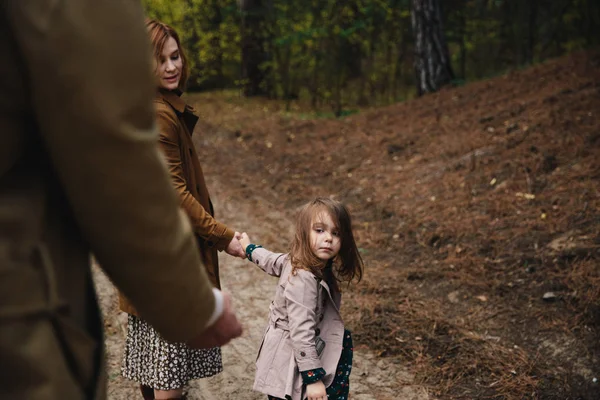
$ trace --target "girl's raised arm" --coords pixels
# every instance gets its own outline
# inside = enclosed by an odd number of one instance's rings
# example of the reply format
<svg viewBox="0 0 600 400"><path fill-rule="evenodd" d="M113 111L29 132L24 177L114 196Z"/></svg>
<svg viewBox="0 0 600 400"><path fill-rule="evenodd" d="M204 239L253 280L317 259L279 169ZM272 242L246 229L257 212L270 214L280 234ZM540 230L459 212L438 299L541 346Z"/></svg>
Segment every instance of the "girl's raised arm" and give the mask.
<svg viewBox="0 0 600 400"><path fill-rule="evenodd" d="M275 253L263 248L262 247L251 243L249 236L245 232L240 235L239 240L246 254L249 261L251 261L264 271L270 275L279 277L288 258L288 255L284 253Z"/></svg>

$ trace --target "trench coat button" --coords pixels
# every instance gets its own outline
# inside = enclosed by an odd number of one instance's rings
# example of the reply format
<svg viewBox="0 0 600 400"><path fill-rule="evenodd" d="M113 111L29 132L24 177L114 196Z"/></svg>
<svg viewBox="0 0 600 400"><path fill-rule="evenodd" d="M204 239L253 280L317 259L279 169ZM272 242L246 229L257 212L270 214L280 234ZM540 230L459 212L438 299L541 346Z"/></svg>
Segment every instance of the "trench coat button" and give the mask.
<svg viewBox="0 0 600 400"><path fill-rule="evenodd" d="M320 335L320 329L318 328L316 328L315 332L317 336Z"/></svg>
<svg viewBox="0 0 600 400"><path fill-rule="evenodd" d="M207 244L210 248L211 247L215 244L211 241L208 241Z"/></svg>
<svg viewBox="0 0 600 400"><path fill-rule="evenodd" d="M307 356L306 355L306 353L304 352L300 352L300 355L303 357Z"/></svg>

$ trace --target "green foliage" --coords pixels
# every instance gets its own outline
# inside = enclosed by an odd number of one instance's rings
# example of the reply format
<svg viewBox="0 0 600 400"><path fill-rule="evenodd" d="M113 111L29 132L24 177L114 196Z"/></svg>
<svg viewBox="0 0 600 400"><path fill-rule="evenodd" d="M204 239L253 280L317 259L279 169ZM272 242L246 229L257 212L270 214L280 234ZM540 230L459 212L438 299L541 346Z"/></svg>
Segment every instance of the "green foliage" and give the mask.
<svg viewBox="0 0 600 400"><path fill-rule="evenodd" d="M264 74L264 92L275 98L309 101L315 109L327 110L340 117L350 107L383 104L411 97L414 92L413 43L411 24L411 0L262 0L262 6L255 13L262 18L260 37L264 39L263 50L266 55L260 67ZM505 70L560 55L566 52L599 44L600 4L597 0L441 0L444 26L454 68L457 74L456 84L497 74ZM242 16L237 0L143 0L148 16L157 18L173 26L179 31L192 66L189 88L196 89L239 87L245 83L241 75Z"/></svg>

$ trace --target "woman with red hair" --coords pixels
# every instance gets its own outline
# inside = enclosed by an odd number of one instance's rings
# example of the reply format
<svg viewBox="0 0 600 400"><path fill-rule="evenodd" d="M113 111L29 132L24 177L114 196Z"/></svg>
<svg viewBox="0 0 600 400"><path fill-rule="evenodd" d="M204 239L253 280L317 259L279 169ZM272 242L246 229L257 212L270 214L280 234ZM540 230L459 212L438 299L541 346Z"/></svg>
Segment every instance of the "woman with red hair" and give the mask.
<svg viewBox="0 0 600 400"><path fill-rule="evenodd" d="M157 90L154 102L160 138L159 142L170 172L174 187L179 196L181 206L188 216L197 239L198 247L203 262L214 287L220 288L217 251L225 251L230 255L245 258L245 253L238 240L239 234L216 220L192 136L198 118L191 107L181 98L189 73L188 63L177 32L169 26L156 20L148 20L146 26L154 51L155 72L157 81ZM122 372L124 377L139 382L145 399L184 399L183 388L191 380L213 376L222 371L221 349L217 347L203 350L192 349L185 344L167 342L139 315L125 297L121 296L120 301L121 310L128 313L128 331L123 359Z"/></svg>

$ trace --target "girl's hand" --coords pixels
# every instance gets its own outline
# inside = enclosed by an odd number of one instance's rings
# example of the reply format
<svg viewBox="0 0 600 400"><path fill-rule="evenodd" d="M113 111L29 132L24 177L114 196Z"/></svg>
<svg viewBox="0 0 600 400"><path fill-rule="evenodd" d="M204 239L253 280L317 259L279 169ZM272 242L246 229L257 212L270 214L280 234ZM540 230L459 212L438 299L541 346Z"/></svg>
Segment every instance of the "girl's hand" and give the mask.
<svg viewBox="0 0 600 400"><path fill-rule="evenodd" d="M245 251L248 245L251 244L250 238L249 237L246 232L244 232L240 234L238 238L241 245L244 250Z"/></svg>
<svg viewBox="0 0 600 400"><path fill-rule="evenodd" d="M327 396L325 387L322 381L319 381L312 384L307 385L306 387L308 400L327 400Z"/></svg>

